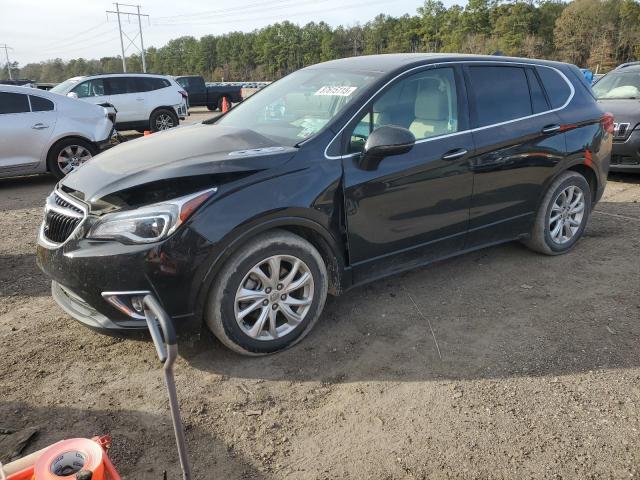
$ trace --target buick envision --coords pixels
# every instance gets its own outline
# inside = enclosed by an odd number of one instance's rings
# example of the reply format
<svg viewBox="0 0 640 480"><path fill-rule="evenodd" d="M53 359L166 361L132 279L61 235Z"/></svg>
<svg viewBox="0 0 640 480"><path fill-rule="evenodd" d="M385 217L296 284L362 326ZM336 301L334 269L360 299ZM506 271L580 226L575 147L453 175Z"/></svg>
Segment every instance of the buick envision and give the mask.
<svg viewBox="0 0 640 480"><path fill-rule="evenodd" d="M603 194L611 151L613 118L601 110L580 70L569 64L514 58L455 55L397 54L341 59L305 68L273 83L217 119L124 143L100 155L61 181L48 199L38 242L38 264L52 279L53 298L71 315L94 329L145 329L141 299L147 292L155 295L176 322L201 321L229 348L247 355L272 353L297 343L308 333L321 314L327 293L338 294L365 282L486 246L516 240L543 254L556 255L570 251L583 233L593 206Z"/></svg>

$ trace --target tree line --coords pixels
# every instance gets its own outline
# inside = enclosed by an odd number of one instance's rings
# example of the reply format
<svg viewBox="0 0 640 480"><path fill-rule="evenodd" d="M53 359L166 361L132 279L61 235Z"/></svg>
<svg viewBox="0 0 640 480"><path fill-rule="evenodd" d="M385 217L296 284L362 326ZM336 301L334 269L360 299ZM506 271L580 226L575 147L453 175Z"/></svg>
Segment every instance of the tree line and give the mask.
<svg viewBox="0 0 640 480"><path fill-rule="evenodd" d="M482 54L501 53L505 55L561 60L604 73L620 63L640 59L640 1L624 0L525 1L469 0L466 6L453 5L447 9L440 0L426 0L414 15L395 17L383 14L362 25L332 27L323 22L312 22L302 26L286 21L249 32L234 32L222 35L206 35L198 39L188 35L168 41L165 46L148 48L146 58L148 72L174 75L197 74L214 81L248 81L273 80L305 66L332 59L358 55L404 52L453 52ZM58 82L73 76L109 72L122 72L121 57L104 57L99 59L79 58L67 61L55 59L25 65L18 69L20 77L45 82ZM143 71L139 55L127 56L127 71L136 72Z"/></svg>

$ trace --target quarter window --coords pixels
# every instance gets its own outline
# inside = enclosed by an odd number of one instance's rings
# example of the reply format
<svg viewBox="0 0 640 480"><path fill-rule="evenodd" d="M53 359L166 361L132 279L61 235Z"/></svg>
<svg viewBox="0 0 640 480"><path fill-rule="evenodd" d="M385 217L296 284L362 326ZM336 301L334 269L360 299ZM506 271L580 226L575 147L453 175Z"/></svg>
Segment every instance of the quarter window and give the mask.
<svg viewBox="0 0 640 480"><path fill-rule="evenodd" d="M469 78L473 91L476 121L478 127L495 124L528 116L533 113L530 94L527 79L524 68L507 66L468 66Z"/></svg>
<svg viewBox="0 0 640 480"><path fill-rule="evenodd" d="M54 103L49 100L42 97L34 96L30 95L31 108L33 112L44 111L50 111L54 110Z"/></svg>
<svg viewBox="0 0 640 480"><path fill-rule="evenodd" d="M23 113L30 111L27 95L15 93L5 92L0 92L0 114L4 114Z"/></svg>
<svg viewBox="0 0 640 480"><path fill-rule="evenodd" d="M351 134L349 152L361 152L370 133L374 130L385 125L396 125L409 129L414 135L416 140L420 140L456 132L458 128L458 115L457 94L454 70L450 68L438 68L412 75L399 81L377 99L354 128Z"/></svg>
<svg viewBox="0 0 640 480"><path fill-rule="evenodd" d="M541 79L550 101L553 108L559 108L566 102L570 95L571 91L566 81L554 70L550 68L541 67L537 67L537 71Z"/></svg>

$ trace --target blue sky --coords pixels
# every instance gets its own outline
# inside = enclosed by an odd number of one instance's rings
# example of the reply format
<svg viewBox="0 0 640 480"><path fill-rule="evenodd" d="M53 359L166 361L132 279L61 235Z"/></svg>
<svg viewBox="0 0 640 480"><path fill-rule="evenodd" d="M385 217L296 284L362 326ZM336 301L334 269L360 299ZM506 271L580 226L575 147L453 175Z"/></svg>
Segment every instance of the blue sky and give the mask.
<svg viewBox="0 0 640 480"><path fill-rule="evenodd" d="M149 22L143 20L143 27L145 46L162 46L170 39L185 35L198 37L208 34L220 34L232 31L250 31L278 21L288 20L301 24L311 21L324 21L332 25L364 23L382 12L395 16L407 13L414 14L422 0L371 0L364 2L356 0L245 0L236 2L216 0L158 0L148 1L141 0L142 12L150 15ZM106 15L104 10L114 10L114 4L107 1L85 0L58 0L54 1L38 0L0 0L0 43L6 43L14 49L9 52L12 60L22 64L58 57L64 59L81 57L96 58L120 54L120 47L115 15ZM125 20L123 24L132 39L137 34L138 26L136 18L132 17L129 22ZM135 52L132 46L126 55ZM446 4L454 3L450 0Z"/></svg>

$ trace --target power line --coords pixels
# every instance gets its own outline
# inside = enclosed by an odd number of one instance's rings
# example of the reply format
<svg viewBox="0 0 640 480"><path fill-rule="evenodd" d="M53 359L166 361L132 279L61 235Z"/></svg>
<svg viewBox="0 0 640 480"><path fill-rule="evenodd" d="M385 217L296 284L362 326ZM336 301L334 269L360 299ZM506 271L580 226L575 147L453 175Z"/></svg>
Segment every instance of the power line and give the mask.
<svg viewBox="0 0 640 480"><path fill-rule="evenodd" d="M46 46L46 50L58 48L65 45L70 44L76 43L79 37L81 37L86 34L94 32L95 30L107 25L107 21L103 21L98 24L93 26L92 27L77 33L73 32L73 38L68 38L60 39L56 41L50 43Z"/></svg>
<svg viewBox="0 0 640 480"><path fill-rule="evenodd" d="M141 52L143 70L146 74L146 63L142 30L141 17L147 17L148 20L150 15L142 14L140 12L140 5L132 5L128 4L114 3L116 10L114 11L106 11L107 15L116 13L120 37L120 41L122 56L123 71L126 72L126 58L125 53L131 44ZM125 15L129 18L134 15L138 19L139 33L132 39L122 30L121 15ZM120 7L136 8L136 13L120 9ZM125 49L123 35L127 37L129 43ZM139 35L140 41L140 48L135 44L135 40Z"/></svg>
<svg viewBox="0 0 640 480"><path fill-rule="evenodd" d="M287 17L300 16L310 14L320 14L333 11L343 10L361 7L362 5L362 1L354 3L341 5L336 7L293 13L287 13ZM155 24L161 27L185 25L192 26L205 26L221 24L225 24L229 22L228 18L227 18L216 21L192 22L165 24ZM268 17L262 16L246 17L236 21L239 23L248 21L273 20L281 20L281 15ZM391 3L395 0L378 0L368 2L367 6L387 3ZM314 0L311 2L316 4L326 0ZM302 6L303 2L298 2L298 6ZM277 8L272 10L279 10Z"/></svg>
<svg viewBox="0 0 640 480"><path fill-rule="evenodd" d="M9 74L9 80L12 80L11 67L11 63L9 59L8 51L9 49L14 50L6 44L2 44L1 43L0 48L4 48L6 57L8 76Z"/></svg>
<svg viewBox="0 0 640 480"><path fill-rule="evenodd" d="M155 23L156 26L169 26L196 25L226 23L232 17L236 17L249 15L259 13L256 11L247 11L250 10L257 10L263 8L259 5L245 8L235 10L229 13L216 15L215 16L220 18L213 22L208 21L204 16L195 20L188 20L175 22L159 23ZM287 10L291 8L296 8L326 2L330 0L278 0L277 3L281 3L288 2L286 4L269 8L269 12ZM262 15L258 18L264 18Z"/></svg>
<svg viewBox="0 0 640 480"><path fill-rule="evenodd" d="M84 38L79 39L75 38L71 41L67 43L55 45L55 46L45 48L40 51L49 52L56 50L65 49L73 46L74 48L79 42L84 43L91 40L101 37L108 33L111 28L109 24L104 21L100 26L109 27L105 30L104 28L98 28L97 31L94 29L94 34ZM88 34L88 31L84 32Z"/></svg>
<svg viewBox="0 0 640 480"><path fill-rule="evenodd" d="M294 0L269 0L267 1L261 1L249 3L245 3L238 7L225 8L205 11L188 14L174 15L170 16L154 17L162 22L159 23L163 23L166 21L171 21L171 19L195 17L199 19L203 17L213 16L223 14L230 12L245 12L248 8L255 7L259 7L263 9L267 9L273 5L286 2L288 3Z"/></svg>

